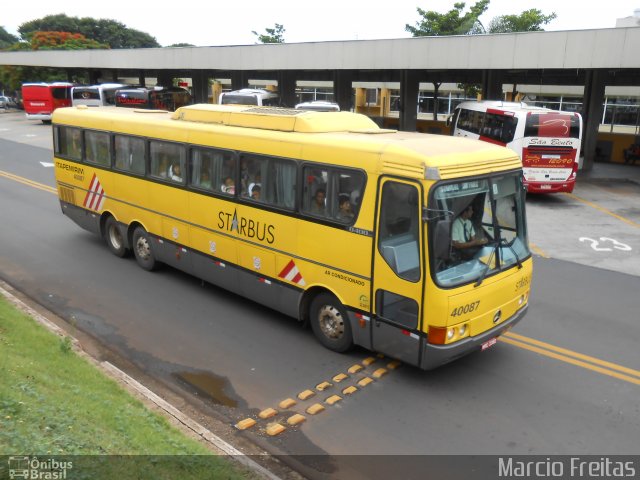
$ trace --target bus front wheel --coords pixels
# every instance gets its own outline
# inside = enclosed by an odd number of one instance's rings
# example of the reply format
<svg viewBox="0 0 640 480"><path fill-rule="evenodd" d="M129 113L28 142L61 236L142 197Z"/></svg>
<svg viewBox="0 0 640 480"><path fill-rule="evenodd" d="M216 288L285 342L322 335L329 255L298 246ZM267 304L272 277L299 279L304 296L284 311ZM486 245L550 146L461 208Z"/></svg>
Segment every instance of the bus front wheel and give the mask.
<svg viewBox="0 0 640 480"><path fill-rule="evenodd" d="M138 264L144 269L149 271L153 270L158 266L154 256L151 241L148 234L144 228L138 226L134 231L132 239L132 244L134 255Z"/></svg>
<svg viewBox="0 0 640 480"><path fill-rule="evenodd" d="M352 347L353 343L351 328L344 306L341 303L334 295L327 293L321 293L315 297L311 303L310 310L310 323L315 336L324 346L331 350L342 353L347 351Z"/></svg>
<svg viewBox="0 0 640 480"><path fill-rule="evenodd" d="M119 257L124 257L128 251L125 246L125 242L120 229L114 217L110 216L106 219L104 226L104 238L110 251L115 255Z"/></svg>

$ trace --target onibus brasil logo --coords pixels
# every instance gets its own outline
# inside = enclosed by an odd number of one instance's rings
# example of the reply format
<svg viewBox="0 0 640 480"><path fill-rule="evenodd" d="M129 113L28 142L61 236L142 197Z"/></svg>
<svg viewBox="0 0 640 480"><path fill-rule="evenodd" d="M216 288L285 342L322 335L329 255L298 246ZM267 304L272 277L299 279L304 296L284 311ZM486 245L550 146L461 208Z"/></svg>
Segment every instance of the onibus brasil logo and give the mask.
<svg viewBox="0 0 640 480"><path fill-rule="evenodd" d="M10 456L8 459L9 475L9 479L58 480L67 479L67 471L73 468L73 462L69 461L60 461L52 458L40 459L38 457L20 456Z"/></svg>

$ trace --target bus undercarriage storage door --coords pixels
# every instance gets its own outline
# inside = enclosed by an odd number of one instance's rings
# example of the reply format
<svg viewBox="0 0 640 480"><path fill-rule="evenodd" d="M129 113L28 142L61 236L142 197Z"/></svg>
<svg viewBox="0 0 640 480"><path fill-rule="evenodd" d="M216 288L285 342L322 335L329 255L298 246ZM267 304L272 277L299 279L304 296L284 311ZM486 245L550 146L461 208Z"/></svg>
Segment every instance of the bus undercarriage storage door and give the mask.
<svg viewBox="0 0 640 480"><path fill-rule="evenodd" d="M372 330L373 349L377 351L417 366L419 359L420 338L418 334L424 278L422 252L422 234L420 208L420 188L418 184L404 182L393 179L383 179L380 186L377 216L376 242L374 250L374 273L373 288L374 318Z"/></svg>

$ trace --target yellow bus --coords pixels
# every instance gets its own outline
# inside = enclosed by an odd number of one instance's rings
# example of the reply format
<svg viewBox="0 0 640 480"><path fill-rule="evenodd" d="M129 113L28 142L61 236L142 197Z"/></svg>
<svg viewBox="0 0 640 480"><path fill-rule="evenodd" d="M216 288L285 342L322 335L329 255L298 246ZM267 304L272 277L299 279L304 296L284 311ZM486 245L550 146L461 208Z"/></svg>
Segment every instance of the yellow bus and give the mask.
<svg viewBox="0 0 640 480"><path fill-rule="evenodd" d="M533 265L528 244L521 162L511 150L475 140L380 129L370 118L349 112L316 112L268 107L202 104L182 107L175 112L126 109L73 107L56 110L53 120L55 172L62 212L82 227L103 236L109 249L120 258L131 251L141 267L150 271L164 263L307 323L324 346L342 353L355 344L427 370L472 352L486 349L526 314ZM464 220L468 242L455 238Z"/></svg>

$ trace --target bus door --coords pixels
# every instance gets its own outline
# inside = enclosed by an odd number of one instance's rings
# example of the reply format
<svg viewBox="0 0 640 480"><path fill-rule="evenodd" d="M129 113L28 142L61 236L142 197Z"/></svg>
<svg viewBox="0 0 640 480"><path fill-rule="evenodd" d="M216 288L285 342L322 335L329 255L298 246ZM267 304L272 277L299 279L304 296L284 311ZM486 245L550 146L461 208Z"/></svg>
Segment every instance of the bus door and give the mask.
<svg viewBox="0 0 640 480"><path fill-rule="evenodd" d="M421 189L419 184L384 177L379 185L376 236L374 248L373 303L372 349L414 365L419 363L420 338L419 333L424 282L422 225L420 203Z"/></svg>

